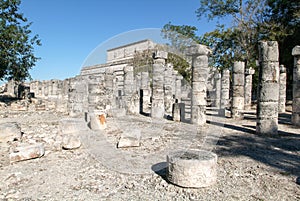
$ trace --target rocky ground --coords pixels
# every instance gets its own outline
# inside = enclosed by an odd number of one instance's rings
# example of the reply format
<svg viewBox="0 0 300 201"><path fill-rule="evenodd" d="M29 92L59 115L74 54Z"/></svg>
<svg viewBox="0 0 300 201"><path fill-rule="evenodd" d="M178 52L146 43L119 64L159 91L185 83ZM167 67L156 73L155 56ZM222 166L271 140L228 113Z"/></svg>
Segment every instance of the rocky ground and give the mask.
<svg viewBox="0 0 300 201"><path fill-rule="evenodd" d="M105 131L92 132L82 124L83 118L75 119L53 111L11 111L8 107L2 106L0 123L7 122L18 122L22 132L22 137L20 141L11 142L10 146L17 146L24 144L43 143L45 148L45 155L40 158L12 163L7 160L6 155L2 154L0 166L0 200L300 200L300 187L299 183L300 169L300 130L289 123L290 112L280 115L279 136L275 137L262 137L255 134L255 115L246 113L244 120L240 121L218 117L212 113L208 117L208 125L198 132L188 125L168 121L154 122L148 117L136 116L125 118L107 118L107 127ZM218 176L217 183L211 187L198 189L178 187L168 182L165 176L165 154L173 150L199 148L211 150L218 155ZM66 119L79 122L80 126L76 127L82 143L81 147L77 149L66 150L61 148L62 136L62 130L67 129L63 123ZM121 134L133 132L141 136L141 147L117 149L116 145ZM4 154L6 148L2 143L1 150Z"/></svg>

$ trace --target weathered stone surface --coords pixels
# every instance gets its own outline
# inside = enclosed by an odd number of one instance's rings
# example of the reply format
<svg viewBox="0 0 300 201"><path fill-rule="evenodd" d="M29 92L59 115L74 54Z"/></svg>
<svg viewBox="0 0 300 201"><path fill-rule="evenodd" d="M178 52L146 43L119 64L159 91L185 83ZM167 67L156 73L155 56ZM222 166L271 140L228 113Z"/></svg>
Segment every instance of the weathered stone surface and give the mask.
<svg viewBox="0 0 300 201"><path fill-rule="evenodd" d="M244 108L245 110L249 110L251 109L252 95L252 76L255 72L255 70L251 68L247 68L245 71L245 84L244 99L245 97L244 102Z"/></svg>
<svg viewBox="0 0 300 201"><path fill-rule="evenodd" d="M137 147L141 146L140 145L140 139L138 137L128 136L122 136L119 140L117 146L119 148Z"/></svg>
<svg viewBox="0 0 300 201"><path fill-rule="evenodd" d="M102 112L94 112L96 113L92 112L94 113L90 113L90 121L89 125L90 129L95 130L103 130L107 127L106 120L106 114Z"/></svg>
<svg viewBox="0 0 300 201"><path fill-rule="evenodd" d="M168 57L168 52L164 51L156 51L154 54L154 59L167 59Z"/></svg>
<svg viewBox="0 0 300 201"><path fill-rule="evenodd" d="M194 45L196 46L191 46L188 50L188 55L192 56L192 93L191 98L192 96L191 103L192 103L191 110L191 122L200 126L204 125L206 122L206 111L205 107L207 102L206 101L207 81L209 69L208 66L208 56L210 52L210 51L206 46L200 45Z"/></svg>
<svg viewBox="0 0 300 201"><path fill-rule="evenodd" d="M81 142L79 138L80 137L78 137L74 135L64 135L62 141L62 148L67 150L76 149L80 147L81 146Z"/></svg>
<svg viewBox="0 0 300 201"><path fill-rule="evenodd" d="M42 144L34 144L36 145L21 146L17 147L11 152L9 158L10 156L10 161L11 163L16 162L32 159L42 157L45 153L44 145Z"/></svg>
<svg viewBox="0 0 300 201"><path fill-rule="evenodd" d="M192 56L204 55L208 55L212 53L212 52L207 46L198 44L197 45L193 45L188 48L187 51L187 55Z"/></svg>
<svg viewBox="0 0 300 201"><path fill-rule="evenodd" d="M260 42L259 47L259 58L260 62L259 73L258 99L257 110L257 118L256 131L258 134L269 135L276 135L278 132L278 110L279 88L279 70L278 55L279 57L278 45L276 41L272 41L270 42Z"/></svg>
<svg viewBox="0 0 300 201"><path fill-rule="evenodd" d="M22 135L21 130L19 126L16 122L8 122L6 123L1 123L0 126L0 143L3 142L1 143L11 142L16 140L20 140Z"/></svg>
<svg viewBox="0 0 300 201"><path fill-rule="evenodd" d="M217 155L211 152L200 150L199 151L193 150L187 151L181 151L169 154L167 157L168 168L167 169L167 179L172 183L182 187L190 187L194 188L207 187L212 185L216 183L217 177Z"/></svg>
<svg viewBox="0 0 300 201"><path fill-rule="evenodd" d="M279 85L280 83L279 90L279 99L278 108L278 112L283 113L284 113L286 109L286 104L285 106L286 102L286 69L284 65L280 65L280 70Z"/></svg>
<svg viewBox="0 0 300 201"><path fill-rule="evenodd" d="M292 51L292 55L294 56L294 60L293 77L293 94L292 113L292 117L291 119L293 124L300 127L300 113L299 109L300 101L300 46L295 46Z"/></svg>
<svg viewBox="0 0 300 201"><path fill-rule="evenodd" d="M229 105L229 99L230 81L230 71L228 69L224 69L222 72L221 83L221 95L220 99L221 99L220 103L220 107L221 109L219 111L219 115L224 116L225 114L225 110Z"/></svg>
<svg viewBox="0 0 300 201"><path fill-rule="evenodd" d="M233 69L233 75L232 73L233 79L233 84L232 88L233 92L232 103L232 109L231 107L232 113L232 118L237 119L241 119L243 118L243 114L240 110L244 110L244 97L245 93L244 88L245 76L244 71L245 73L245 63L243 62L234 62Z"/></svg>
<svg viewBox="0 0 300 201"><path fill-rule="evenodd" d="M174 103L173 105L173 109L172 113L173 121L178 122L180 122L181 118L180 104L178 103Z"/></svg>

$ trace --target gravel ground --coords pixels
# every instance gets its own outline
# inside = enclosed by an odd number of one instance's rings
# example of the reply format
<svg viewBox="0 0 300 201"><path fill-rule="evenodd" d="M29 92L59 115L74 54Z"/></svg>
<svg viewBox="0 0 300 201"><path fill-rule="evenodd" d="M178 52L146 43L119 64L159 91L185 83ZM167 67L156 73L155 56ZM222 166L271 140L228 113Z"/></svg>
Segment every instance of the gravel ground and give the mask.
<svg viewBox="0 0 300 201"><path fill-rule="evenodd" d="M255 134L255 118L252 114L246 115L245 120L239 121L212 116L208 116L209 122L207 126L196 134L190 126L169 121L153 122L147 117L141 116L129 117L125 119L108 118L106 131L94 133L84 128L79 129L83 144L79 149L69 150L60 149L61 137L61 120L69 117L52 111L28 112L9 112L8 108L0 110L1 122L18 122L23 133L22 142L13 142L12 146L22 143L33 143L40 142L45 145L46 155L40 158L10 164L3 158L0 164L0 200L300 200L300 186L296 181L300 174L300 130L290 125L289 119L290 113L280 115L279 136L275 137L262 137ZM218 176L217 183L211 187L198 189L178 187L167 182L164 168L165 154L169 151L177 148L180 143L184 149L189 148L199 148L213 150L218 156ZM118 150L115 145L121 135L137 128L141 130L141 147ZM147 159L148 164L141 160L139 155Z"/></svg>

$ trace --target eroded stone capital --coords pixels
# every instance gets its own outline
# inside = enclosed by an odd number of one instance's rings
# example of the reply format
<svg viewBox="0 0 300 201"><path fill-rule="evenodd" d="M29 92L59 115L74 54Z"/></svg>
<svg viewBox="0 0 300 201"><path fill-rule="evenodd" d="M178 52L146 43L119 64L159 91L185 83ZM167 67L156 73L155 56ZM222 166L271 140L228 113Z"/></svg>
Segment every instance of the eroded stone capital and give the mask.
<svg viewBox="0 0 300 201"><path fill-rule="evenodd" d="M196 44L197 45L193 45L187 48L187 55L190 56L206 55L210 55L212 52L208 47L204 45Z"/></svg>

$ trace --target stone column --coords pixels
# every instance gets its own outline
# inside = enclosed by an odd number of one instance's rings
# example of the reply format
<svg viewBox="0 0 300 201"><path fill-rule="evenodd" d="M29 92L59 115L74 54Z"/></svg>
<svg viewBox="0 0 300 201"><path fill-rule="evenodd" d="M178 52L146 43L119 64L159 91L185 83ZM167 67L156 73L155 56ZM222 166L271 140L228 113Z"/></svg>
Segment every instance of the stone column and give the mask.
<svg viewBox="0 0 300 201"><path fill-rule="evenodd" d="M191 123L201 126L205 124L206 122L206 102L207 104L206 98L208 71L209 73L208 62L208 56L211 52L206 46L202 45L193 45L195 46L191 46L188 50L188 55L192 56L192 100L191 119Z"/></svg>
<svg viewBox="0 0 300 201"><path fill-rule="evenodd" d="M142 107L142 112L145 113L150 113L149 108L151 96L150 91L149 76L149 72L147 71L145 72L141 72L141 87L142 93L139 93L143 96L141 98L143 109Z"/></svg>
<svg viewBox="0 0 300 201"><path fill-rule="evenodd" d="M215 104L214 104L217 109L220 109L221 92L221 75L222 74L219 73L215 74L214 78L215 80L215 95L216 93L215 100Z"/></svg>
<svg viewBox="0 0 300 201"><path fill-rule="evenodd" d="M156 51L154 55L153 74L152 100L151 117L154 118L164 118L165 109L164 108L164 88L163 90L164 84L164 80L165 62L166 58L167 60L168 53L163 51Z"/></svg>
<svg viewBox="0 0 300 201"><path fill-rule="evenodd" d="M279 58L278 43L275 41L270 41L266 42L262 41L259 44L259 77L258 92L257 117L256 132L259 134L269 135L273 135L278 133L278 108L279 86Z"/></svg>
<svg viewBox="0 0 300 201"><path fill-rule="evenodd" d="M245 71L245 89L244 98L245 96L244 103L244 109L247 110L251 110L252 94L252 77L255 72L256 71L252 68L247 68Z"/></svg>
<svg viewBox="0 0 300 201"><path fill-rule="evenodd" d="M167 67L165 69L164 76L164 98L165 110L169 116L170 115L172 114L172 107L174 102L172 90L173 90L173 81L174 83L173 76L173 71L172 73L173 68L172 64L167 64Z"/></svg>
<svg viewBox="0 0 300 201"><path fill-rule="evenodd" d="M292 51L292 55L294 56L294 60L293 79L293 95L292 114L292 123L297 126L300 126L300 46L295 46Z"/></svg>
<svg viewBox="0 0 300 201"><path fill-rule="evenodd" d="M176 77L175 86L175 98L179 104L180 102L181 104L181 99L182 95L181 92L182 94L181 90L182 82L183 77L181 75L177 75Z"/></svg>
<svg viewBox="0 0 300 201"><path fill-rule="evenodd" d="M236 62L234 62L233 69L233 82L232 91L233 89L232 106L231 110L232 114L232 118L237 119L242 119L243 117L242 109L243 111L244 109L244 93L245 73L245 63L240 61Z"/></svg>
<svg viewBox="0 0 300 201"><path fill-rule="evenodd" d="M221 81L221 89L220 106L219 115L224 116L225 116L225 111L226 109L229 105L230 89L230 71L228 69L224 69L222 72Z"/></svg>
<svg viewBox="0 0 300 201"><path fill-rule="evenodd" d="M284 65L280 65L280 69L279 86L279 99L278 112L280 113L284 113L286 109L285 105L286 103L286 69Z"/></svg>
<svg viewBox="0 0 300 201"><path fill-rule="evenodd" d="M126 107L127 113L132 114L139 114L139 98L138 94L136 90L136 84L134 79L134 75L133 66L127 66L125 67L124 68L124 90L126 102Z"/></svg>

